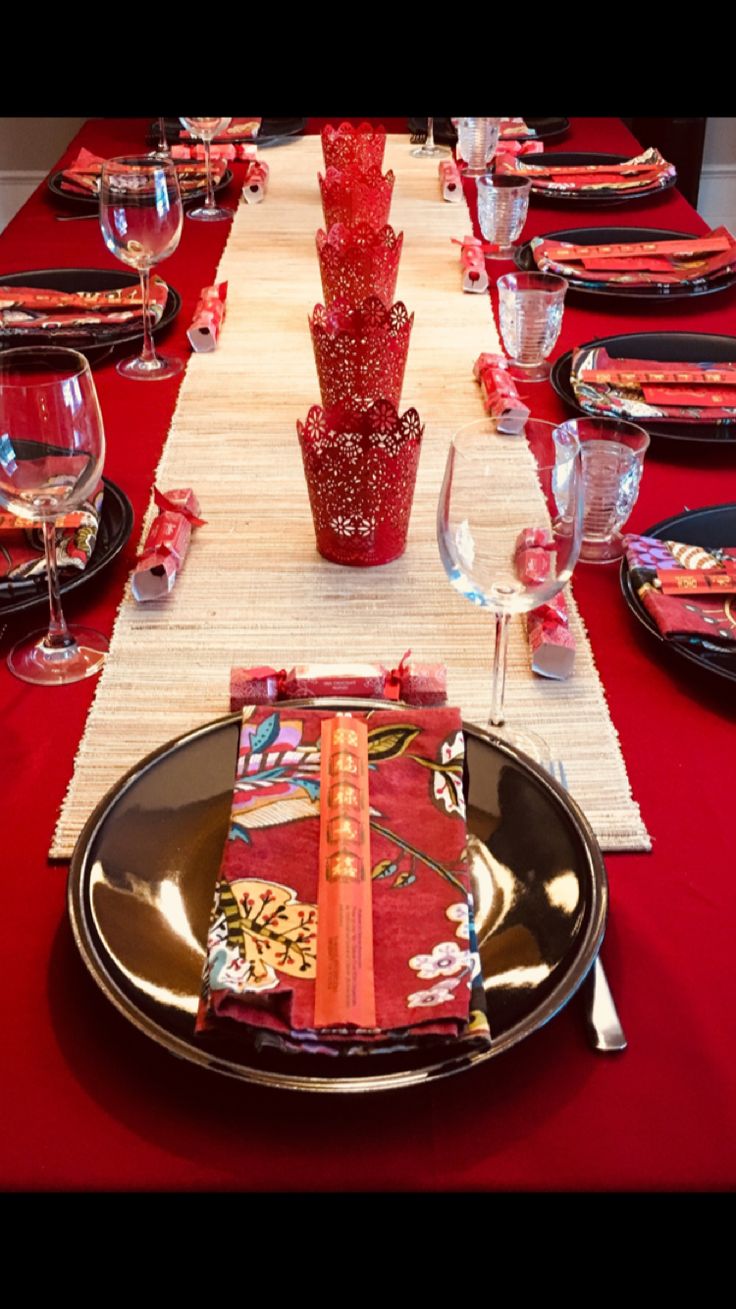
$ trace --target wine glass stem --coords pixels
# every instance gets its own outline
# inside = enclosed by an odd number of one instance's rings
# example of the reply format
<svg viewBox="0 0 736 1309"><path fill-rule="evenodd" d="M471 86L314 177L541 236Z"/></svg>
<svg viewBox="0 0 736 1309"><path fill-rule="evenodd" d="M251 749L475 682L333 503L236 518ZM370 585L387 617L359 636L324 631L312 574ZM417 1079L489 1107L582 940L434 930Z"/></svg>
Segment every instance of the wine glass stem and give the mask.
<svg viewBox="0 0 736 1309"><path fill-rule="evenodd" d="M206 166L207 184L207 196L205 204L205 208L210 209L215 209L214 189L212 180L211 163L210 140L205 138L204 145Z"/></svg>
<svg viewBox="0 0 736 1309"><path fill-rule="evenodd" d="M150 309L150 270L146 268L141 268L140 275L143 316L143 349L140 358L144 363L154 363L156 359L151 330Z"/></svg>
<svg viewBox="0 0 736 1309"><path fill-rule="evenodd" d="M159 123L160 151L163 154L169 154L165 123L164 117L159 117L158 121Z"/></svg>
<svg viewBox="0 0 736 1309"><path fill-rule="evenodd" d="M427 122L427 131L426 148L428 153L434 150L435 147L433 125L433 118L428 117Z"/></svg>
<svg viewBox="0 0 736 1309"><path fill-rule="evenodd" d="M510 614L495 614L495 638L492 689L491 709L489 722L491 726L501 726L505 720L504 703L508 642L510 618Z"/></svg>
<svg viewBox="0 0 736 1309"><path fill-rule="evenodd" d="M44 522L43 527L45 553L50 609L49 629L44 643L48 648L56 650L66 649L75 644L74 640L69 633L62 609L60 596L56 550L56 525L52 522Z"/></svg>

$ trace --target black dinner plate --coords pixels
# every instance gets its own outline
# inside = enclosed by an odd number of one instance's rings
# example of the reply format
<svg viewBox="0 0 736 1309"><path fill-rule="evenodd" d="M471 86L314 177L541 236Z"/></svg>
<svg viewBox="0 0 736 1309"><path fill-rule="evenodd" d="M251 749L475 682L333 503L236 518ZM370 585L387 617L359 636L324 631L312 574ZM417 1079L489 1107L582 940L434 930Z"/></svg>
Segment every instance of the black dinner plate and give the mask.
<svg viewBox="0 0 736 1309"><path fill-rule="evenodd" d="M306 126L307 118L264 118L256 136L228 137L229 143L237 143L256 144L259 149L280 145L289 139L302 134ZM178 118L165 118L166 139L171 144L185 143L179 135L183 128ZM149 143L157 145L160 139L158 122L157 120L150 124L148 135Z"/></svg>
<svg viewBox="0 0 736 1309"><path fill-rule="evenodd" d="M63 595L93 581L118 555L130 537L134 519L132 506L123 491L109 479L103 478L105 490L94 551L84 570L60 569L60 588ZM19 582L7 582L0 579L0 622L12 616L38 607L48 609L48 588L45 572L41 576Z"/></svg>
<svg viewBox="0 0 736 1309"><path fill-rule="evenodd" d="M195 1039L194 1030L211 902L228 827L241 715L231 715L170 742L136 766L102 800L81 833L72 858L68 886L68 909L78 948L97 985L125 1017L152 1040L183 1059L231 1076L267 1085L313 1091L373 1091L403 1087L461 1071L507 1049L542 1026L570 999L590 968L604 935L608 886L602 856L585 818L565 790L522 754L478 728L466 724L466 789L473 875L475 879L479 945L493 1038L490 1052L458 1055L446 1050L369 1056L355 1060L253 1049L222 1032ZM385 701L326 699L291 704L358 711L386 707Z"/></svg>
<svg viewBox="0 0 736 1309"><path fill-rule="evenodd" d="M717 363L736 362L736 337L715 334L680 332L650 332L618 335L598 338L591 342L581 343L580 349L592 345L605 347L613 358L640 358L655 361L699 362L710 361ZM653 439L670 440L700 444L727 444L736 442L736 423L678 423L673 421L649 422L645 419L630 419L643 427ZM572 351L568 351L557 359L551 369L550 380L558 396L576 412L598 417L578 403L571 384Z"/></svg>
<svg viewBox="0 0 736 1309"><path fill-rule="evenodd" d="M624 204L658 194L674 185L677 179L673 176L655 188L650 186L633 189L624 194L616 190L603 188L594 192L566 191L553 192L536 190L532 179L531 196L545 203L588 206L610 206ZM594 152L556 152L542 153L526 157L525 162L531 165L540 165L595 166L619 164L625 162L631 156Z"/></svg>
<svg viewBox="0 0 736 1309"><path fill-rule="evenodd" d="M624 284L595 284L571 277L567 277L570 292L589 295L650 301L656 301L690 298L716 292L736 285L736 271L725 274L720 274L687 287L675 284L649 284L645 286L628 286ZM544 234L544 238L584 245L612 244L624 242L645 242L669 240L699 235L694 233L652 228L618 227L587 227L552 231ZM523 271L538 271L530 241L516 248L515 263Z"/></svg>
<svg viewBox="0 0 736 1309"><path fill-rule="evenodd" d="M99 207L99 199L97 194L79 194L65 190L61 185L63 178L63 170L59 170L50 176L47 184L49 189L55 197L74 204L78 204L90 209ZM182 202L185 207L192 201L206 197L207 191L206 185L195 189L182 196ZM214 191L219 192L228 186L233 176L232 171L228 168L219 182L214 183Z"/></svg>
<svg viewBox="0 0 736 1309"><path fill-rule="evenodd" d="M569 129L569 119L565 117L530 117L522 115L528 127L535 130L531 136L518 136L510 139L522 141L532 139L554 139L565 135ZM457 142L457 133L450 118L434 119L433 126L435 142L455 146ZM427 118L409 117L408 126L410 133L427 132Z"/></svg>
<svg viewBox="0 0 736 1309"><path fill-rule="evenodd" d="M642 531L639 535L679 541L712 550L736 544L736 502L694 510L689 510L662 521ZM647 611L634 588L626 558L621 563L620 576L621 588L627 605L639 622L659 641L661 646L709 672L732 682L736 682L736 649L719 651L710 650L701 642L686 643L669 640L661 635L654 621Z"/></svg>
<svg viewBox="0 0 736 1309"><path fill-rule="evenodd" d="M52 345L69 347L92 357L102 348L107 349L125 342L141 339L143 335L142 325L120 324L107 326L96 324L83 331L38 332L34 334L29 329L15 330L0 326L0 349L29 345ZM0 274L0 286L26 286L52 289L65 292L109 290L140 285L137 274L124 271L87 268L62 268ZM162 331L173 321L181 307L181 296L170 284L162 317L153 329L154 334Z"/></svg>

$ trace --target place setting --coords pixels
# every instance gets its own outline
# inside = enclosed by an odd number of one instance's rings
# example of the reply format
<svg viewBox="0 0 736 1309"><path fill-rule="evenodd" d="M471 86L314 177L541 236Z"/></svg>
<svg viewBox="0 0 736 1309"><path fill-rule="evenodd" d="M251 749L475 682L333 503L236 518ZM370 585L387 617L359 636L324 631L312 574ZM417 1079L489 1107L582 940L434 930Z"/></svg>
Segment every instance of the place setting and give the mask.
<svg viewBox="0 0 736 1309"><path fill-rule="evenodd" d="M496 161L495 168L498 173L525 178L531 182L531 195L548 203L588 206L607 206L625 204L658 194L676 185L676 170L657 149L651 148L630 159L620 155L592 152L568 152L560 151L536 153L532 156L502 156Z"/></svg>

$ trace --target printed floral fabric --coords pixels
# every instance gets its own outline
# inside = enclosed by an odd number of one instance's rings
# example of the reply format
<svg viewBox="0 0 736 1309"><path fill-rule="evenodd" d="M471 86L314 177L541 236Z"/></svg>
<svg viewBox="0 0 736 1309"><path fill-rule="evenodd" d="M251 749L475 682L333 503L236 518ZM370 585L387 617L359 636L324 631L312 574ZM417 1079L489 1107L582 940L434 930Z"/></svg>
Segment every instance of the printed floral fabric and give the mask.
<svg viewBox="0 0 736 1309"><path fill-rule="evenodd" d="M43 533L40 528L7 512L0 512L0 598L12 595L14 588L27 581L46 573ZM78 509L68 513L57 521L56 557L58 568L83 571L94 551L103 501L104 487L101 481L91 497ZM48 461L50 465L59 463L60 477L64 476L65 459L54 460L52 456Z"/></svg>
<svg viewBox="0 0 736 1309"><path fill-rule="evenodd" d="M626 538L626 556L632 583L643 604L664 637L681 642L709 643L720 648L736 645L736 595L691 596L664 595L657 586L657 570L674 569L722 569L726 561L736 559L736 549L726 548L713 552L695 546L632 535Z"/></svg>
<svg viewBox="0 0 736 1309"><path fill-rule="evenodd" d="M76 335L79 330L94 326L99 337L109 328L119 331L121 325L142 323L143 313L141 288L137 286L97 291L62 292L57 289L36 287L0 286L0 326L5 336L12 332L21 335L41 331L57 334L68 329ZM158 323L163 315L168 297L168 285L155 274L150 280L150 316L154 325Z"/></svg>
<svg viewBox="0 0 736 1309"><path fill-rule="evenodd" d="M577 402L586 412L640 422L675 421L681 423L736 423L736 394L728 405L729 392L736 392L736 387L724 387L721 392L701 384L700 391L710 390L717 396L722 393L723 404L687 403L684 397L682 404L647 402L640 383L596 382L586 375L615 365L621 369L641 367L647 362L651 368L657 367L656 361L612 359L604 347L593 344L573 350L571 367L571 383ZM683 368L705 370L714 368L713 361L695 362L682 363ZM669 361L664 367L673 367Z"/></svg>
<svg viewBox="0 0 736 1309"><path fill-rule="evenodd" d="M197 1031L219 1028L225 1019L238 1021L256 1043L323 1053L360 1053L392 1050L460 1040L470 1048L487 1045L490 1039L474 924L471 886L465 856L466 834L462 781L463 743L459 711L447 708L379 710L366 713L369 748L376 1029L314 1029L317 934L321 722L332 711L263 706L244 708L229 834L215 891Z"/></svg>

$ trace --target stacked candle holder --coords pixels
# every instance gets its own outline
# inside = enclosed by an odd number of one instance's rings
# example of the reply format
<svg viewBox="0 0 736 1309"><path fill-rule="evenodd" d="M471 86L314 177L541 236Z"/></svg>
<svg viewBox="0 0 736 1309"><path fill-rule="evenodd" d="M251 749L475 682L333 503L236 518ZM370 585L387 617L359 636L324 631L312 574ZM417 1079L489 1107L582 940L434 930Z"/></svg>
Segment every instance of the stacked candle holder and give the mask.
<svg viewBox="0 0 736 1309"><path fill-rule="evenodd" d="M423 429L418 413L413 408L400 415L399 407L413 320L404 303L394 301L403 237L388 222L395 180L393 172L382 173L386 134L363 123L358 129L344 123L340 128L325 127L321 135L326 172L318 177L326 228L315 237L325 304L315 306L309 324L323 405L312 407L305 422L297 424L318 550L328 561L355 566L388 564L405 550Z"/></svg>

